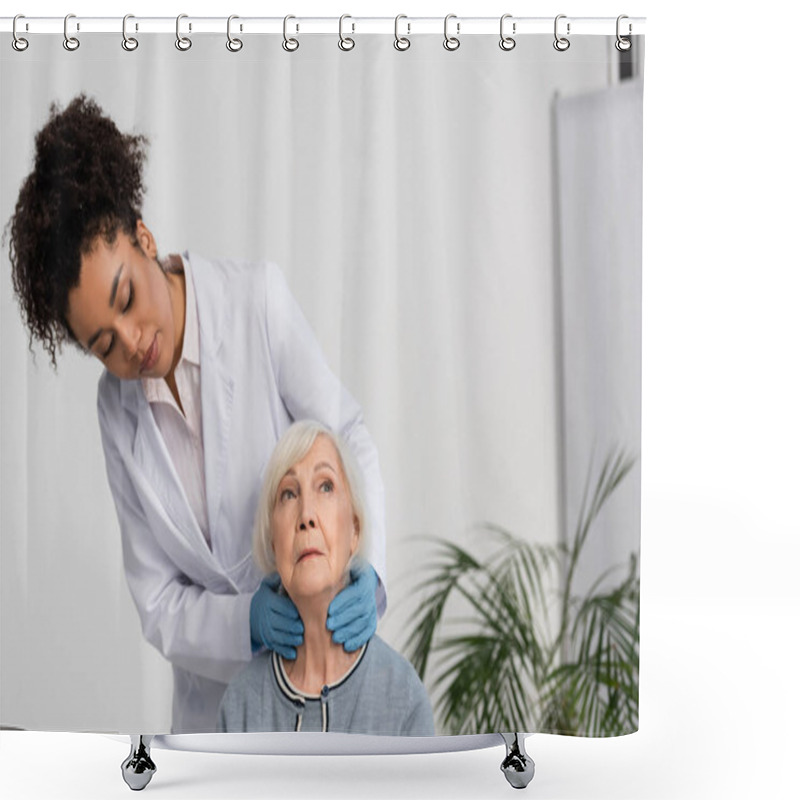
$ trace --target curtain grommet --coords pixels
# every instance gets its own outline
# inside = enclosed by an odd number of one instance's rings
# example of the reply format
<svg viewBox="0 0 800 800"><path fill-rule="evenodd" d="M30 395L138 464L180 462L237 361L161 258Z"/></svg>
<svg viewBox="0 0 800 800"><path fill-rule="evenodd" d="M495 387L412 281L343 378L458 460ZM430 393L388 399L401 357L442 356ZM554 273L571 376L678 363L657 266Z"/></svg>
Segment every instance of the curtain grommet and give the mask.
<svg viewBox="0 0 800 800"><path fill-rule="evenodd" d="M188 14L179 14L176 19L176 38L175 45L178 50L184 52L189 50L192 45L192 40L187 36L183 36L180 31L180 23L182 19L188 18ZM191 23L189 26L189 30L191 33Z"/></svg>
<svg viewBox="0 0 800 800"><path fill-rule="evenodd" d="M239 15L232 15L228 17L227 24L227 36L226 47L228 51L234 53L238 52L243 48L243 44L242 40L231 35L231 22L235 19L239 19Z"/></svg>
<svg viewBox="0 0 800 800"><path fill-rule="evenodd" d="M456 36L450 36L448 31L449 25L449 20L458 18L455 14L448 14L444 20L444 38L443 45L446 50L452 52L458 49L461 43L458 34L460 34L460 22L456 22Z"/></svg>
<svg viewBox="0 0 800 800"><path fill-rule="evenodd" d="M12 48L18 52L23 52L28 48L29 44L28 40L18 34L17 29L17 23L19 19L25 19L25 15L18 14L13 18L12 31Z"/></svg>
<svg viewBox="0 0 800 800"><path fill-rule="evenodd" d="M76 37L69 35L68 28L69 20L76 18L76 15L70 13L65 16L64 21L64 35L63 48L69 51L73 52L79 48L80 44L80 40ZM79 25L76 24L76 30L79 30Z"/></svg>
<svg viewBox="0 0 800 800"><path fill-rule="evenodd" d="M560 52L564 52L569 49L571 43L567 37L570 33L570 23L567 21L566 32L566 36L559 35L558 27L560 19L565 19L568 17L564 14L560 14L555 17L554 26L554 37L555 37L553 45L556 50Z"/></svg>
<svg viewBox="0 0 800 800"><path fill-rule="evenodd" d="M630 50L632 46L631 39L621 34L621 20L630 18L626 15L621 15L617 17L616 24L616 38L615 47L620 52L626 52ZM628 26L629 30L627 35L630 36L631 30L631 26L629 22Z"/></svg>
<svg viewBox="0 0 800 800"><path fill-rule="evenodd" d="M288 34L288 24L289 20L297 19L292 15L288 15L284 17L283 28L283 39L282 46L285 51L290 52L296 51L299 47L299 42L297 38L289 37ZM295 29L299 32L299 24Z"/></svg>
<svg viewBox="0 0 800 800"><path fill-rule="evenodd" d="M395 17L395 35L394 46L396 50L403 52L409 49L411 45L411 41L408 37L410 34L410 23L407 23L407 36L402 38L399 34L399 23L401 19L407 19L406 15L402 14Z"/></svg>
<svg viewBox="0 0 800 800"><path fill-rule="evenodd" d="M339 18L339 40L338 45L339 49L345 52L348 52L354 49L355 45L355 41L351 36L345 37L343 33L343 24L345 19L352 19L351 15L345 14ZM355 31L355 24L351 22L353 34Z"/></svg>
<svg viewBox="0 0 800 800"><path fill-rule="evenodd" d="M131 52L137 49L139 44L138 39L127 35L127 21L134 18L134 15L130 14L126 14L123 18L122 27L122 40L121 44L122 48L128 52Z"/></svg>
<svg viewBox="0 0 800 800"><path fill-rule="evenodd" d="M506 19L512 19L512 14L503 14L500 20L500 36L499 47L506 52L513 50L516 45L516 40L511 36L505 34L504 27ZM512 22L512 33L516 34L516 24Z"/></svg>

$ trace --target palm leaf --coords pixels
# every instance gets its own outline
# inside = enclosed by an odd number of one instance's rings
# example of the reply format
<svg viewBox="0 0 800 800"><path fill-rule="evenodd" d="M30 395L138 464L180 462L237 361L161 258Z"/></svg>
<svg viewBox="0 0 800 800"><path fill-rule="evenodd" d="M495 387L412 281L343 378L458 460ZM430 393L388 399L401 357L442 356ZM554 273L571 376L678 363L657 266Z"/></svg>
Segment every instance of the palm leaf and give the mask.
<svg viewBox="0 0 800 800"><path fill-rule="evenodd" d="M628 732L636 728L638 723L639 582L635 556L631 561L629 574L621 585L608 592L589 596L579 605L571 631L571 638L574 659L556 668L549 677L545 693L545 703L553 707L564 706L575 709L575 733L594 736Z"/></svg>
<svg viewBox="0 0 800 800"><path fill-rule="evenodd" d="M617 567L600 574L585 597L572 596L572 582L582 550L603 507L635 463L622 451L613 451L604 461L594 486L587 480L572 541L551 548L526 541L487 521L473 529L490 553L481 559L451 541L434 538L434 553L412 591L418 602L411 616L412 627L404 649L423 680L435 659L435 675L427 680L442 727L452 734L535 729L587 735L604 735L632 731L638 722L639 585L636 557L632 555L627 576L612 590L599 591ZM554 634L548 615L553 577L564 575L564 587L559 593L561 612ZM457 617L448 609L456 599L461 610Z"/></svg>
<svg viewBox="0 0 800 800"><path fill-rule="evenodd" d="M461 548L447 541L440 539L436 541L439 551L433 561L423 568L423 572L430 574L414 587L413 593L423 593L423 598L412 618L413 626L404 648L420 677L424 680L434 637L445 607L451 593L461 578L470 572L481 568L479 563Z"/></svg>
<svg viewBox="0 0 800 800"><path fill-rule="evenodd" d="M562 624L558 639L560 645L569 624L569 610L572 597L572 582L579 559L586 541L594 523L607 501L621 482L633 468L635 460L620 450L613 451L604 461L591 498L589 499L591 464L587 478L572 545L563 548L567 561L565 583L562 602Z"/></svg>
<svg viewBox="0 0 800 800"><path fill-rule="evenodd" d="M441 643L442 649L448 652L447 664L434 685L443 688L439 708L445 729L451 733L471 733L504 730L525 730L532 724L533 714L530 706L531 688L519 679L519 666L522 655L496 635L494 631L484 633L448 638Z"/></svg>

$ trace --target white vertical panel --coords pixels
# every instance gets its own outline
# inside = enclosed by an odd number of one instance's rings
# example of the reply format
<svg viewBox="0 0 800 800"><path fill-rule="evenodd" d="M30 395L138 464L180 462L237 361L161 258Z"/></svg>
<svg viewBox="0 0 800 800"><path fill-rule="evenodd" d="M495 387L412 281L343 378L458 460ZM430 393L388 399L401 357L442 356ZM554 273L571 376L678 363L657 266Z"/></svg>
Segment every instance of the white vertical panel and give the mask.
<svg viewBox="0 0 800 800"><path fill-rule="evenodd" d="M618 448L636 459L636 466L615 491L589 536L575 586L576 590L587 589L605 569L621 563L627 569L629 554L639 550L641 450L641 291L642 171L642 81L628 80L603 90L562 98L556 104L559 277L562 367L563 517L564 535L572 541L587 481L594 489L605 457Z"/></svg>

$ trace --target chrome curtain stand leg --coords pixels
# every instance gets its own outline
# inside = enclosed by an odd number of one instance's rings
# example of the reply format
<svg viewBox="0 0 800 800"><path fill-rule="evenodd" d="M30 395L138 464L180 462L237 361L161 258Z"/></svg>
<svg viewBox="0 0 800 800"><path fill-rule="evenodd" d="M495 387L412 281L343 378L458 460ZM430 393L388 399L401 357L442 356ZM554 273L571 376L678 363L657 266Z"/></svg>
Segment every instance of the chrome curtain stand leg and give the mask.
<svg viewBox="0 0 800 800"><path fill-rule="evenodd" d="M525 788L534 777L535 767L534 762L526 752L524 746L524 736L519 733L501 733L506 747L506 757L501 764L501 769L510 785L514 788L521 789Z"/></svg>
<svg viewBox="0 0 800 800"><path fill-rule="evenodd" d="M132 790L137 791L144 789L149 783L157 768L150 756L150 745L153 735L138 735L130 734L131 748L129 756L122 762L121 767L123 779Z"/></svg>

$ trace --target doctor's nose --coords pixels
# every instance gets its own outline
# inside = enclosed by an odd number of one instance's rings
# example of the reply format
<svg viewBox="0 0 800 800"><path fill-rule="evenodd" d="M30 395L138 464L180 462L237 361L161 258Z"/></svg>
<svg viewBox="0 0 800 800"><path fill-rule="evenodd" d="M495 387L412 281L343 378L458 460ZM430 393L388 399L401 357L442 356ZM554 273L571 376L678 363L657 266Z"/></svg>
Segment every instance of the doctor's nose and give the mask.
<svg viewBox="0 0 800 800"><path fill-rule="evenodd" d="M141 334L139 328L134 324L128 324L128 325L120 327L117 334L122 350L126 357L130 359L134 357L138 351Z"/></svg>

